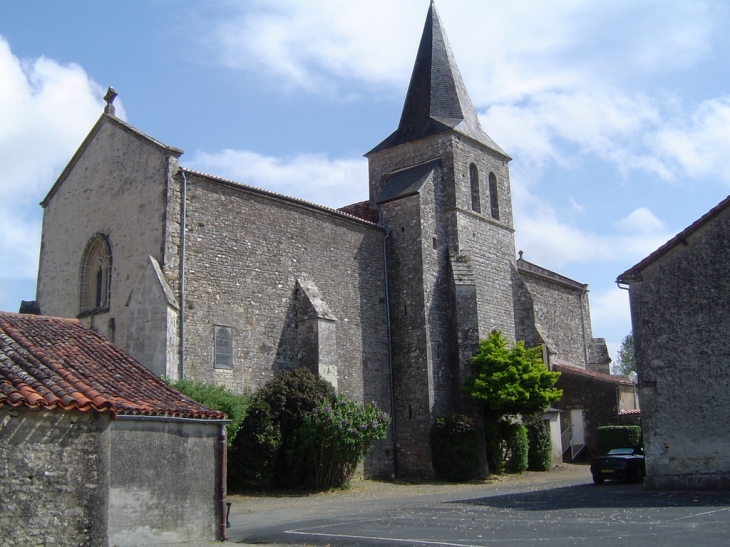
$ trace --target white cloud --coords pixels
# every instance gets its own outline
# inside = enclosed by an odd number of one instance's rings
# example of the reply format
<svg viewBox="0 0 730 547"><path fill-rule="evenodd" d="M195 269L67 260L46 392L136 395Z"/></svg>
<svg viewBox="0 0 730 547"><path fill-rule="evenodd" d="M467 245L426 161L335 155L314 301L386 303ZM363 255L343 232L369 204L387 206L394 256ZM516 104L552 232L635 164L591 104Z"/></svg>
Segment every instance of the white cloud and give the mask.
<svg viewBox="0 0 730 547"><path fill-rule="evenodd" d="M634 211L623 219L616 223L616 227L619 231L626 232L632 232L644 234L650 234L660 232L665 229L664 223L660 220L645 206Z"/></svg>
<svg viewBox="0 0 730 547"><path fill-rule="evenodd" d="M681 118L661 128L652 139L654 148L659 155L677 164L690 176L696 178L715 177L726 184L730 183L730 124L730 96L727 96L702 102L691 117Z"/></svg>
<svg viewBox="0 0 730 547"><path fill-rule="evenodd" d="M239 182L335 208L368 199L368 174L367 161L361 158L351 159L329 159L324 155L303 154L287 159L266 156L250 151L224 150L214 154L198 152L187 166L199 171L207 172Z"/></svg>
<svg viewBox="0 0 730 547"><path fill-rule="evenodd" d="M665 225L646 208L640 208L615 223L616 233L599 234L572 224L559 218L554 209L547 204L528 194L527 200L518 202L515 216L516 240L518 247L526 252L526 259L551 269L559 269L570 263L625 263L640 260L671 238L673 234L667 232Z"/></svg>
<svg viewBox="0 0 730 547"><path fill-rule="evenodd" d="M76 65L63 66L48 58L21 61L13 55L7 42L0 36L0 174L0 234L0 279L21 280L33 279L36 275L41 213L38 203L102 111L101 88L88 78L82 68Z"/></svg>

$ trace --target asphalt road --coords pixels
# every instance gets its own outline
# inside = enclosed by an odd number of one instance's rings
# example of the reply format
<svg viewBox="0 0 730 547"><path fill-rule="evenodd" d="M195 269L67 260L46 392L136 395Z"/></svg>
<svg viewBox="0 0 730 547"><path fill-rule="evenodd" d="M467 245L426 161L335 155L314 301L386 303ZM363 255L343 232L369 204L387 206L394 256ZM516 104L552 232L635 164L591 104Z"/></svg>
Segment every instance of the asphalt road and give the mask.
<svg viewBox="0 0 730 547"><path fill-rule="evenodd" d="M600 486L592 485L589 475L582 474L545 482L526 480L495 484L474 485L458 488L434 487L424 494L380 492L360 497L352 495L279 500L268 507L261 501L232 512L228 541L252 544L280 544L340 546L483 546L506 545L543 547L581 545L593 547L639 546L643 547L730 546L730 493L664 492L645 491L641 484L608 483Z"/></svg>

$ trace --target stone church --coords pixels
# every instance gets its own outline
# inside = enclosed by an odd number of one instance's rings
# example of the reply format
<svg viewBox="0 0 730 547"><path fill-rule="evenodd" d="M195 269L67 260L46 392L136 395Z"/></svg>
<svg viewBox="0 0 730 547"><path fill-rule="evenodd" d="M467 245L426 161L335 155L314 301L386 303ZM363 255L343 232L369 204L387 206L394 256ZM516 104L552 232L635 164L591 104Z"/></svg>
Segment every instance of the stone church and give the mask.
<svg viewBox="0 0 730 547"><path fill-rule="evenodd" d="M458 411L474 411L460 393L479 340L495 329L530 346L542 345L546 364L571 364L582 369L608 373L608 356L604 340L592 338L587 286L516 257L508 162L512 159L482 129L432 1L397 130L366 154L369 162L369 199L337 210L191 170L180 165L183 151L158 141L114 116L112 89L105 98L108 106L41 203L44 210L37 301L43 315L76 317L117 344L157 374L220 384L238 392L255 390L281 371L304 365L326 378L341 392L359 401L376 400L394 416L394 427L366 461L365 472L371 476L431 475L428 433L434 418Z"/></svg>

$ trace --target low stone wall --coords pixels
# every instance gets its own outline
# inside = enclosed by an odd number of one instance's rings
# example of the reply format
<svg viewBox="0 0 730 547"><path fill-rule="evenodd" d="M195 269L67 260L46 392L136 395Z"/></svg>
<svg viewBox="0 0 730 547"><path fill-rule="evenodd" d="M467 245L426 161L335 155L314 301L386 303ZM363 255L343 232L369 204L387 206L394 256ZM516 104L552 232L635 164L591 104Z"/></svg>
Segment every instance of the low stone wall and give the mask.
<svg viewBox="0 0 730 547"><path fill-rule="evenodd" d="M0 544L4 547L51 545L55 547L106 546L108 473L109 459L108 441L110 413L53 410L49 411L23 408L1 407L0 412Z"/></svg>

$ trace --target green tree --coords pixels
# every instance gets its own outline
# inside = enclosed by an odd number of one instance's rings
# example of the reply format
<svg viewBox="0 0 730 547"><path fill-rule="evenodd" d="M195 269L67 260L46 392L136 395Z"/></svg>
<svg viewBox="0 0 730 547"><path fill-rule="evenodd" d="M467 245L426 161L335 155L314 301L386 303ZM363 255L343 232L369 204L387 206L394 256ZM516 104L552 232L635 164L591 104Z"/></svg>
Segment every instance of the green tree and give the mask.
<svg viewBox="0 0 730 547"><path fill-rule="evenodd" d="M504 469L504 457L509 451L508 436L503 434L504 427L498 426L505 416L532 415L545 410L551 402L557 401L562 395L562 390L553 388L560 374L549 371L542 362L541 349L538 347L527 349L521 340L510 347L500 331L493 331L486 340L481 340L479 350L472 358L472 363L478 367L477 375L466 382L462 389L472 398L484 404L489 463L492 470Z"/></svg>
<svg viewBox="0 0 730 547"><path fill-rule="evenodd" d="M631 331L623 340L617 354L617 363L613 371L619 374L628 375L631 371L635 372L636 368L634 356L634 343L633 334Z"/></svg>

